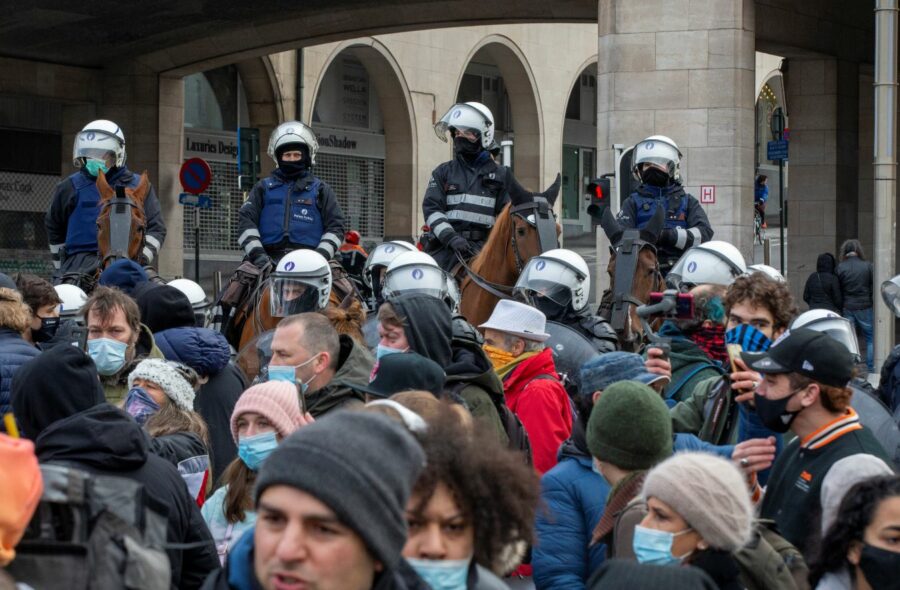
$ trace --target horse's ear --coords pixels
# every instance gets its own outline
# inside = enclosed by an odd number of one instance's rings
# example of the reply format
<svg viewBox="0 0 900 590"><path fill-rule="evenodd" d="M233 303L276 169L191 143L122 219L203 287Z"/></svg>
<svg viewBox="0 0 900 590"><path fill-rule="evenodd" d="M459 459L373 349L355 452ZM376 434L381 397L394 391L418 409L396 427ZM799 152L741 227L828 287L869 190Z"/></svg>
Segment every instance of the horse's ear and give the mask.
<svg viewBox="0 0 900 590"><path fill-rule="evenodd" d="M343 310L348 310L350 307L354 299L352 290L343 298L338 307Z"/></svg>
<svg viewBox="0 0 900 590"><path fill-rule="evenodd" d="M645 241L655 245L665 225L665 207L661 206L657 206L653 216L651 218L647 224L641 231L641 238Z"/></svg>
<svg viewBox="0 0 900 590"><path fill-rule="evenodd" d="M142 204L144 201L150 189L150 184L147 171L145 170L141 175L141 179L138 185L132 194L132 198L138 201Z"/></svg>
<svg viewBox="0 0 900 590"><path fill-rule="evenodd" d="M98 170L96 185L101 198L104 201L111 199L115 196L115 191L110 187L102 170Z"/></svg>
<svg viewBox="0 0 900 590"><path fill-rule="evenodd" d="M561 186L561 175L559 172L556 177L554 182L541 194L548 201L551 206L554 206L559 194Z"/></svg>
<svg viewBox="0 0 900 590"><path fill-rule="evenodd" d="M510 175L510 184L508 192L512 205L514 206L523 204L533 202L534 198L532 193L521 186L521 185L514 176Z"/></svg>
<svg viewBox="0 0 900 590"><path fill-rule="evenodd" d="M624 230L618 222L609 207L605 207L601 214L600 225L613 247L619 246Z"/></svg>

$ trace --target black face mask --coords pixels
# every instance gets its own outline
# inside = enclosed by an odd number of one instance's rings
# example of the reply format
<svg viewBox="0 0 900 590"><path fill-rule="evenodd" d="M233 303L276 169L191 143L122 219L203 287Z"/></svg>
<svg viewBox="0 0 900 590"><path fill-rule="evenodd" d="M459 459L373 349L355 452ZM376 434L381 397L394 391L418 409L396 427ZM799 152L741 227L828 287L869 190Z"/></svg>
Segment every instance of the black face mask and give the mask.
<svg viewBox="0 0 900 590"><path fill-rule="evenodd" d="M47 317L45 318L41 318L41 327L36 330L32 329L32 339L37 343L46 342L52 339L56 335L60 322L60 317Z"/></svg>
<svg viewBox="0 0 900 590"><path fill-rule="evenodd" d="M641 177L644 183L653 186L662 188L669 185L670 181L668 173L652 166L649 166L641 172Z"/></svg>
<svg viewBox="0 0 900 590"><path fill-rule="evenodd" d="M285 161L281 160L279 163L279 169L284 176L289 179L295 179L305 174L308 168L305 160L295 161Z"/></svg>
<svg viewBox="0 0 900 590"><path fill-rule="evenodd" d="M790 412L786 410L787 403L801 390L797 390L784 398L775 400L771 400L757 393L754 394L756 411L765 426L771 430L778 433L783 433L788 431L792 423L801 410Z"/></svg>
<svg viewBox="0 0 900 590"><path fill-rule="evenodd" d="M470 161L477 157L482 152L482 147L479 141L471 141L463 137L459 136L454 138L454 149L455 153L460 155L466 160Z"/></svg>
<svg viewBox="0 0 900 590"><path fill-rule="evenodd" d="M859 566L862 571L867 582L873 588L888 590L900 590L900 554L865 544L862 551Z"/></svg>
<svg viewBox="0 0 900 590"><path fill-rule="evenodd" d="M542 296L534 295L531 298L533 306L544 314L547 320L560 322L566 315L567 310L566 306L561 306L550 299Z"/></svg>

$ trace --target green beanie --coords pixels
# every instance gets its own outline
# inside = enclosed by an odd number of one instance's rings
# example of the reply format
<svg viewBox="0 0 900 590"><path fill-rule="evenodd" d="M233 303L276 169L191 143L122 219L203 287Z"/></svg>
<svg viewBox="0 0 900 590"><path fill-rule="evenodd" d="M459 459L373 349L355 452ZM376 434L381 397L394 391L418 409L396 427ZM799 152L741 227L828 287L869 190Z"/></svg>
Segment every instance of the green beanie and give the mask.
<svg viewBox="0 0 900 590"><path fill-rule="evenodd" d="M586 432L587 444L592 456L603 462L609 463L621 469L633 471L649 469L672 455L673 436L671 419L668 408L660 395L648 386L635 381L620 381L605 389L592 410Z"/></svg>

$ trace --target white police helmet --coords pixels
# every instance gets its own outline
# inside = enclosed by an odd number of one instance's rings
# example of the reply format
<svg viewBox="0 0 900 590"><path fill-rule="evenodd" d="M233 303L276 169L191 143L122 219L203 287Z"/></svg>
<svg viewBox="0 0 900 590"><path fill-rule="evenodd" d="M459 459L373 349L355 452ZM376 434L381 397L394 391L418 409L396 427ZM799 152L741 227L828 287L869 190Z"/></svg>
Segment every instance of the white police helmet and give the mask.
<svg viewBox="0 0 900 590"><path fill-rule="evenodd" d="M748 273L761 273L778 282L785 283L786 279L778 270L771 266L764 264L755 264L748 267Z"/></svg>
<svg viewBox="0 0 900 590"><path fill-rule="evenodd" d="M332 286L332 274L328 261L315 250L301 249L288 253L281 259L272 275L272 281L270 289L270 312L273 317L284 317L295 314L321 310L327 306Z"/></svg>
<svg viewBox="0 0 900 590"><path fill-rule="evenodd" d="M396 257L406 252L413 252L418 250L413 244L408 242L399 240L394 240L380 244L370 252L365 263L362 276L364 284L370 288L374 288L376 283L377 278L379 283L383 282L383 277L374 277L372 276L378 269L387 268Z"/></svg>
<svg viewBox="0 0 900 590"><path fill-rule="evenodd" d="M860 359L860 351L854 328L849 320L832 311L823 309L812 309L801 314L794 319L790 326L791 330L803 327L823 333L843 344L854 356L857 363Z"/></svg>
<svg viewBox="0 0 900 590"><path fill-rule="evenodd" d="M103 160L110 153L114 154L115 166L123 166L126 160L125 139L123 131L116 123L108 120L96 120L87 124L75 137L73 145L73 165L77 168L81 168L87 159L94 159Z"/></svg>
<svg viewBox="0 0 900 590"><path fill-rule="evenodd" d="M307 146L309 151L310 165L315 165L316 155L319 147L315 134L311 128L298 121L289 121L279 125L271 134L267 152L270 157L275 161L276 165L279 163L275 152L281 147L285 145L299 143Z"/></svg>
<svg viewBox="0 0 900 590"><path fill-rule="evenodd" d="M882 283L880 288L882 299L895 316L900 317L900 275L898 275Z"/></svg>
<svg viewBox="0 0 900 590"><path fill-rule="evenodd" d="M562 308L570 305L574 311L580 311L587 305L590 287L590 273L587 264L579 254L567 249L553 249L531 258L523 270L514 288L514 293L524 296L527 300L531 301L531 297L536 295L546 298Z"/></svg>
<svg viewBox="0 0 900 590"><path fill-rule="evenodd" d="M640 170L641 164L647 163L659 165L668 172L670 181L677 182L681 181L680 164L682 155L677 145L671 138L661 135L653 135L636 144L633 150L633 166L632 171L636 179L641 181Z"/></svg>
<svg viewBox="0 0 900 590"><path fill-rule="evenodd" d="M203 288L197 283L189 279L184 278L180 278L171 281L166 284L182 292L190 301L194 311L195 319L195 325L201 327L206 325L208 310L211 304Z"/></svg>
<svg viewBox="0 0 900 590"><path fill-rule="evenodd" d="M728 286L732 284L737 277L747 273L747 268L743 257L736 247L729 243L722 241L709 241L688 249L676 263L668 274L667 281L680 288L687 288L702 284L710 284Z"/></svg>
<svg viewBox="0 0 900 590"><path fill-rule="evenodd" d="M82 289L75 285L67 284L60 284L53 287L61 301L60 306L60 317L64 319L68 319L76 317L80 315L80 311L88 298L86 294Z"/></svg>
<svg viewBox="0 0 900 590"><path fill-rule="evenodd" d="M454 104L434 126L435 133L441 140L446 142L451 129L467 130L475 132L480 135L481 145L485 150L489 149L494 140L494 119L490 110L483 104L476 102L467 102Z"/></svg>
<svg viewBox="0 0 900 590"><path fill-rule="evenodd" d="M423 252L417 251L403 253L396 257L389 265L385 274L382 292L385 299L405 293L422 293L443 300L447 299L447 287L446 274L431 256Z"/></svg>

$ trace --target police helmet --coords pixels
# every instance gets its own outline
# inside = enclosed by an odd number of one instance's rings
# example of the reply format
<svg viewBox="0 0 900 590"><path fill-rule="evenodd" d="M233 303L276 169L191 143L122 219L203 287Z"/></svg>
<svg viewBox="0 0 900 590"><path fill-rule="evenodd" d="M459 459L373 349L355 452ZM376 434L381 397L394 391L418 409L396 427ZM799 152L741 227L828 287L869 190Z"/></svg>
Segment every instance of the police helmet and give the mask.
<svg viewBox="0 0 900 590"><path fill-rule="evenodd" d="M438 265L433 257L423 252L413 251L401 254L394 259L387 268L382 291L385 299L405 293L422 293L446 301L448 297L446 274Z"/></svg>
<svg viewBox="0 0 900 590"><path fill-rule="evenodd" d="M580 311L587 305L590 291L590 273L587 264L580 255L570 250L561 248L550 250L532 258L527 263L514 287L514 293L533 303L534 296L546 298L561 308L569 306L575 311Z"/></svg>
<svg viewBox="0 0 900 590"><path fill-rule="evenodd" d="M123 131L116 123L108 120L96 120L89 123L76 135L73 145L73 165L77 168L83 167L86 160L91 159L105 160L108 154L113 154L116 167L123 166L126 160L125 139Z"/></svg>
<svg viewBox="0 0 900 590"><path fill-rule="evenodd" d="M854 356L856 362L860 362L860 350L853 325L849 320L832 311L823 309L812 309L801 314L794 319L790 326L791 330L803 327L824 333L845 346Z"/></svg>
<svg viewBox="0 0 900 590"><path fill-rule="evenodd" d="M75 285L67 284L60 284L53 287L61 301L60 306L60 317L64 319L74 318L80 315L80 310L86 302L88 298L86 294L82 289Z"/></svg>
<svg viewBox="0 0 900 590"><path fill-rule="evenodd" d="M318 143L315 134L311 128L298 121L289 121L279 125L271 134L267 152L277 166L279 163L277 155L279 148L292 144L300 144L304 145L308 148L310 160L309 164L314 166L318 147Z"/></svg>
<svg viewBox="0 0 900 590"><path fill-rule="evenodd" d="M482 148L489 150L494 140L494 119L490 110L483 104L476 102L467 102L454 104L434 126L435 133L443 141L447 141L449 131L453 129L468 130L476 133L480 138Z"/></svg>
<svg viewBox="0 0 900 590"><path fill-rule="evenodd" d="M747 268L743 257L736 247L725 241L709 241L688 249L675 264L667 276L667 281L673 286L682 290L687 290L694 286L702 284L711 284L725 286L731 285L737 277L747 273Z"/></svg>
<svg viewBox="0 0 900 590"><path fill-rule="evenodd" d="M652 135L635 145L633 151L633 166L632 171L637 181L642 181L641 174L641 165L646 163L658 165L667 171L671 182L681 182L680 165L682 155L677 145L671 138L661 135Z"/></svg>
<svg viewBox="0 0 900 590"><path fill-rule="evenodd" d="M786 279L778 270L771 266L764 264L755 264L748 267L748 271L750 274L757 273L761 273L778 282L785 283Z"/></svg>
<svg viewBox="0 0 900 590"><path fill-rule="evenodd" d="M363 281L367 287L374 289L376 285L380 286L383 281L382 277L374 277L373 274L378 270L382 268L387 268L391 262L398 256L403 253L417 251L416 247L409 242L398 240L383 243L374 248L367 258L363 271Z"/></svg>
<svg viewBox="0 0 900 590"><path fill-rule="evenodd" d="M328 261L315 250L301 249L290 252L281 259L272 275L272 281L270 289L270 312L273 317L283 317L299 313L317 311L327 307L332 286L332 274Z"/></svg>
<svg viewBox="0 0 900 590"><path fill-rule="evenodd" d="M884 282L883 282L880 288L882 299L895 316L900 317L900 274Z"/></svg>
<svg viewBox="0 0 900 590"><path fill-rule="evenodd" d="M171 281L167 284L183 293L191 303L195 317L195 325L199 327L205 327L207 320L207 313L211 304L203 288L197 283L189 279L184 278L180 278Z"/></svg>

